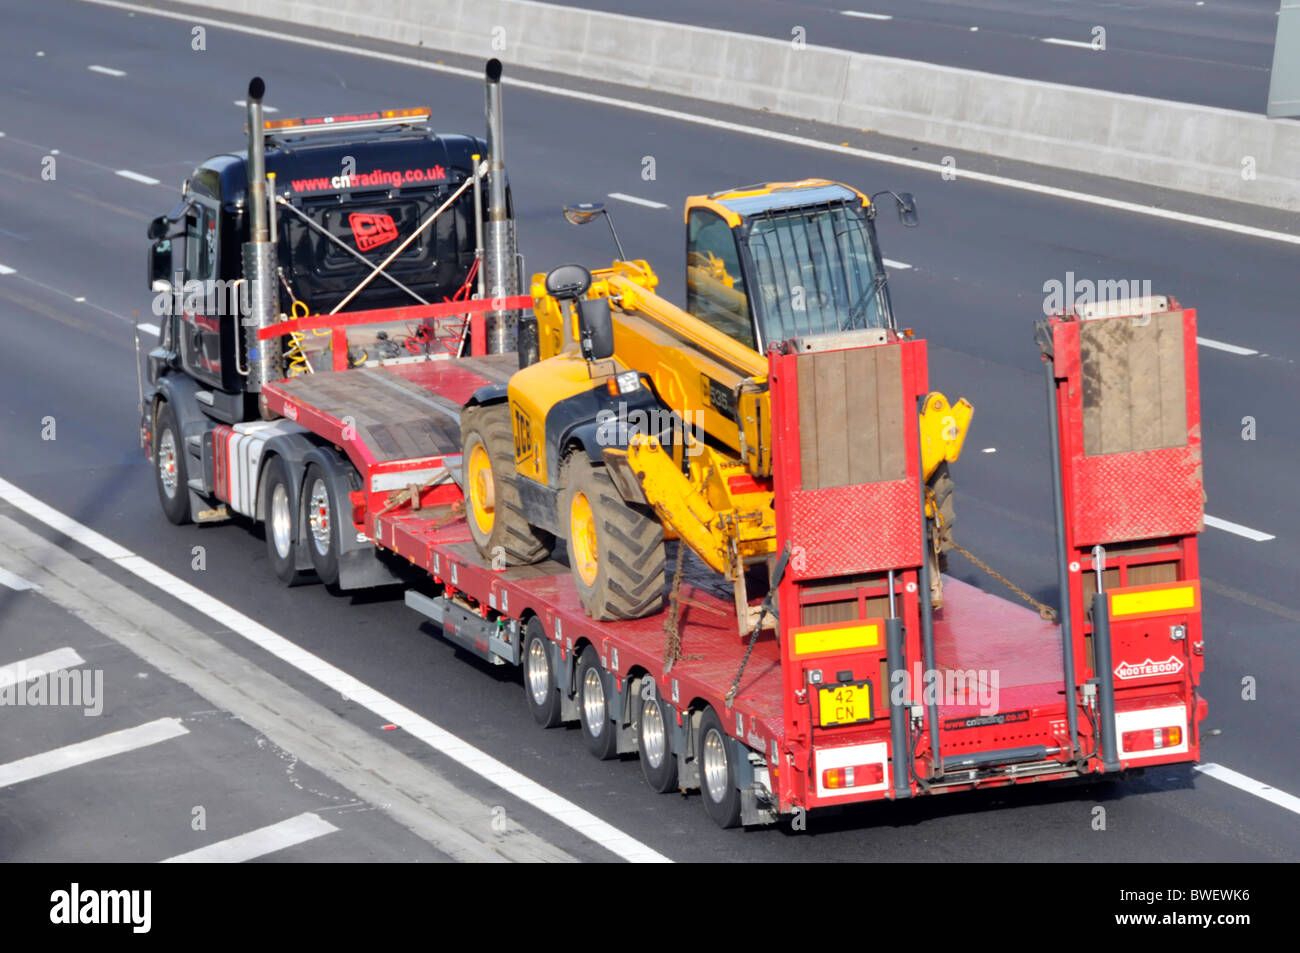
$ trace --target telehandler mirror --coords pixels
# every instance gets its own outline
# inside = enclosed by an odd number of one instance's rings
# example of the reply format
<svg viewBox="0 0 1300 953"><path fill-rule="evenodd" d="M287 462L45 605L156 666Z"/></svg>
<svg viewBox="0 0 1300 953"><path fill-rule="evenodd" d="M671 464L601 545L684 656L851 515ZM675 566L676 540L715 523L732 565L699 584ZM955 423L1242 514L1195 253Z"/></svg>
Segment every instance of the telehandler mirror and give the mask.
<svg viewBox="0 0 1300 953"><path fill-rule="evenodd" d="M899 219L902 225L906 227L914 227L918 225L919 220L915 198L912 193L904 192L897 195Z"/></svg>
<svg viewBox="0 0 1300 953"><path fill-rule="evenodd" d="M582 299L577 302L579 321L580 345L584 357L590 361L606 360L614 354L614 338L611 312L608 299L600 297L592 299Z"/></svg>

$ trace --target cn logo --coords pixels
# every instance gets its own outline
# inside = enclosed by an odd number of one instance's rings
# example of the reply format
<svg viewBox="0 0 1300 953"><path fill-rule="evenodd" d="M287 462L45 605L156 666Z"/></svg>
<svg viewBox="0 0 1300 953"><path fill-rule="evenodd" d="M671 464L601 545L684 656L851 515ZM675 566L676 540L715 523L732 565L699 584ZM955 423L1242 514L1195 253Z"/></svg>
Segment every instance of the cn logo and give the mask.
<svg viewBox="0 0 1300 953"><path fill-rule="evenodd" d="M397 238L397 228L391 216L385 214L353 213L349 215L349 222L359 251L368 251L392 241Z"/></svg>

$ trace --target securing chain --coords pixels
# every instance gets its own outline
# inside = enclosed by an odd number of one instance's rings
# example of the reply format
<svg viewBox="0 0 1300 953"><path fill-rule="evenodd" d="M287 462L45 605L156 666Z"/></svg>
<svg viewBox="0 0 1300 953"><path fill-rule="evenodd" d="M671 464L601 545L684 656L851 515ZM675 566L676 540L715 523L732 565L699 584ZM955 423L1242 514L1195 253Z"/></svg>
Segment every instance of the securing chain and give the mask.
<svg viewBox="0 0 1300 953"><path fill-rule="evenodd" d="M675 571L669 601L669 611L664 623L665 641L664 668L666 673L670 670L675 662L702 659L702 655L685 656L681 654L681 639L679 627L681 608L683 601L680 592L684 574L684 557L687 546L684 541L678 540L678 546Z"/></svg>
<svg viewBox="0 0 1300 953"><path fill-rule="evenodd" d="M1044 620L1053 622L1057 620L1057 613L1055 609L1037 600L1024 590L969 551L949 538L948 545L954 550L960 553L975 565L1004 585L1028 604L1035 608Z"/></svg>

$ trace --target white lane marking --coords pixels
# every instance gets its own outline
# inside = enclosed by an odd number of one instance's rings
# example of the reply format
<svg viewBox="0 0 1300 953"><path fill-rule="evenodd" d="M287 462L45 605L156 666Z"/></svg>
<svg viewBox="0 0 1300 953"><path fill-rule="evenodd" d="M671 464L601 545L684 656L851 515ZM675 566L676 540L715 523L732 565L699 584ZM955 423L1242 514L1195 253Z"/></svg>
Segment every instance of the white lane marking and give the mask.
<svg viewBox="0 0 1300 953"><path fill-rule="evenodd" d="M887 268L899 270L910 270L913 266L910 264L886 258L881 259Z"/></svg>
<svg viewBox="0 0 1300 953"><path fill-rule="evenodd" d="M1258 351L1201 337L1197 337L1197 343L1202 346L1224 351L1230 353L1243 356L1249 356L1258 354Z"/></svg>
<svg viewBox="0 0 1300 953"><path fill-rule="evenodd" d="M161 180L138 173L129 170L116 170L117 175L143 184L152 185L158 185Z"/></svg>
<svg viewBox="0 0 1300 953"><path fill-rule="evenodd" d="M658 209L667 208L667 204L645 199L619 192L609 193L607 197L649 208Z"/></svg>
<svg viewBox="0 0 1300 953"><path fill-rule="evenodd" d="M116 77L121 77L127 75L125 71L99 65L91 65L86 68L91 71L105 75Z"/></svg>
<svg viewBox="0 0 1300 953"><path fill-rule="evenodd" d="M264 104L263 104L262 109L264 113L274 113L278 112L278 108ZM246 100L238 99L233 101L234 105L242 108L246 108L247 104Z"/></svg>
<svg viewBox="0 0 1300 953"><path fill-rule="evenodd" d="M156 325L146 323L142 323L137 326L141 331L152 334L156 336L160 335L160 328Z"/></svg>
<svg viewBox="0 0 1300 953"><path fill-rule="evenodd" d="M161 863L240 863L282 850L336 831L337 827L313 813L308 812L289 819L188 852L165 859Z"/></svg>
<svg viewBox="0 0 1300 953"><path fill-rule="evenodd" d="M0 567L0 585L3 585L11 589L20 591L27 590L39 590L40 586L30 582L17 575Z"/></svg>
<svg viewBox="0 0 1300 953"><path fill-rule="evenodd" d="M1273 540L1275 536L1252 529L1243 525L1224 520L1205 514L1204 521L1206 526L1229 532L1257 542Z"/></svg>
<svg viewBox="0 0 1300 953"><path fill-rule="evenodd" d="M669 862L669 858L491 756L247 616L88 527L72 519L0 477L0 498L72 539L178 599L237 634L379 716L384 724L395 724L434 749L628 861Z"/></svg>
<svg viewBox="0 0 1300 953"><path fill-rule="evenodd" d="M982 449L982 453L989 454L996 453L997 451L995 447L987 447Z"/></svg>
<svg viewBox="0 0 1300 953"><path fill-rule="evenodd" d="M84 664L84 659L73 649L65 647L0 667L0 689L65 669L73 668Z"/></svg>
<svg viewBox="0 0 1300 953"><path fill-rule="evenodd" d="M1300 798L1272 787L1238 772L1215 763L1208 763L1194 766L1195 770L1300 815Z"/></svg>
<svg viewBox="0 0 1300 953"><path fill-rule="evenodd" d="M0 275L10 275L16 273L16 269L11 267L0 264Z"/></svg>
<svg viewBox="0 0 1300 953"><path fill-rule="evenodd" d="M944 175L949 170L939 163L882 153L799 136L647 104L507 77L503 80L508 86L623 109L817 150ZM1291 234L1065 189L974 171L961 171L958 178L1160 219L1300 246L1300 234ZM81 0L86 3L214 27L297 45L343 53L463 77L481 83L482 71L448 66L415 58L247 26L241 24L157 9L118 0Z"/></svg>
<svg viewBox="0 0 1300 953"><path fill-rule="evenodd" d="M881 21L886 21L894 19L892 15L848 10L841 10L841 14L845 16L866 19Z"/></svg>
<svg viewBox="0 0 1300 953"><path fill-rule="evenodd" d="M1042 38L1042 42L1050 44L1100 51L1092 42L1049 37L1047 38Z"/></svg>
<svg viewBox="0 0 1300 953"><path fill-rule="evenodd" d="M163 718L131 728L118 731L4 764L0 764L0 789L25 781L172 739L190 733L178 718Z"/></svg>

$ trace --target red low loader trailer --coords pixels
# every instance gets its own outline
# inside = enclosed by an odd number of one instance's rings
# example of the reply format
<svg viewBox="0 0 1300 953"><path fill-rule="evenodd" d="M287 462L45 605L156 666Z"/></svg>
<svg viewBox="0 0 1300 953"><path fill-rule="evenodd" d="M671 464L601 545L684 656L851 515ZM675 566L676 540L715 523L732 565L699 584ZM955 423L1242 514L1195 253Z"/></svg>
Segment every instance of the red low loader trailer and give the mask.
<svg viewBox="0 0 1300 953"><path fill-rule="evenodd" d="M769 349L777 526L787 565L777 590L778 625L752 641L737 635L731 592L688 581L665 613L635 621L596 623L585 614L565 562L496 569L480 556L463 518L459 413L481 387L502 384L518 366L514 353L436 357L306 374L263 384L260 398L276 420L211 426L204 435L202 483L212 496L290 541L290 562L334 583L342 559L389 567L395 555L421 576L405 601L441 626L445 638L491 663L521 666L527 705L542 726L577 720L589 747L601 758L637 751L650 786L661 791L701 788L706 809L722 826L765 823L825 806L1076 777L1197 759L1205 703L1196 693L1204 658L1196 543L1203 512L1195 315L1169 299L1145 299L1102 316L1059 315L1037 326L1047 379L1061 609L1059 623L949 576L943 579L942 609L931 608L926 510L917 411L929 392L925 341L890 332L875 346L800 350L786 343ZM393 316L390 312L307 318L262 329L261 338L327 328L333 335ZM832 447L871 455L850 468L870 479L847 484ZM513 299L458 304L466 312L524 305ZM816 410L838 397L853 411L835 417Z"/></svg>

